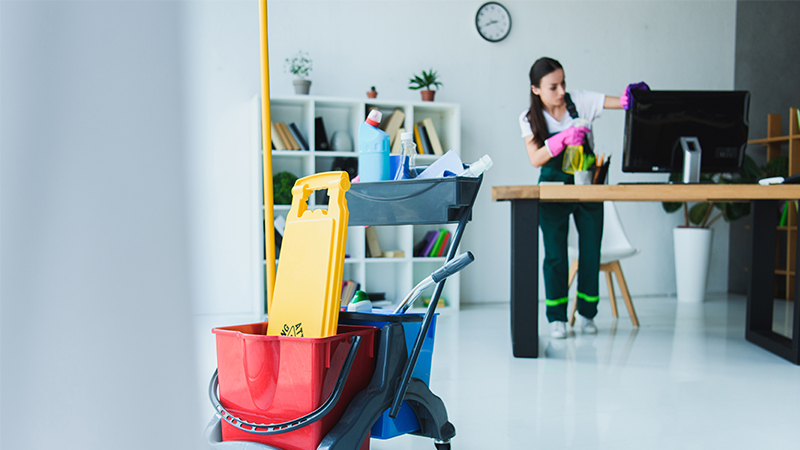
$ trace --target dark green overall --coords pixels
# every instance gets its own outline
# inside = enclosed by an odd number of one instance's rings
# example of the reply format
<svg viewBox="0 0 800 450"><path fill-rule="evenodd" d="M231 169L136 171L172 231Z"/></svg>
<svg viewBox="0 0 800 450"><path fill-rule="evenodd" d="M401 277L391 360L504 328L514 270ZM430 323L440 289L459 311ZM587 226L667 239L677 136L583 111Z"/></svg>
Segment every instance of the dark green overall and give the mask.
<svg viewBox="0 0 800 450"><path fill-rule="evenodd" d="M603 202L583 203L549 203L539 202L539 222L542 230L545 252L543 267L546 297L546 315L549 322L560 321L567 322L568 284L568 273L569 269L567 235L569 227L569 215L573 214L579 237L579 260L577 293L578 301L578 313L587 318L593 318L597 312L599 280L600 251L603 227ZM565 151L542 165L539 181L562 181L566 184L574 184L574 176L561 171ZM574 119L579 118L575 106L567 93L565 98L570 116ZM584 149L589 149L588 142L584 142Z"/></svg>

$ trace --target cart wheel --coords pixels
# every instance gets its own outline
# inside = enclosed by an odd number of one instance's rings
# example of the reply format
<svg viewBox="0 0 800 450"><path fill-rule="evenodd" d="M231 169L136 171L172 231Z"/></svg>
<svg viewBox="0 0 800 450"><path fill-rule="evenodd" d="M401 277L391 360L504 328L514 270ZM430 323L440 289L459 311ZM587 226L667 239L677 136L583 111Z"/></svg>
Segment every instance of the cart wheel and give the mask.
<svg viewBox="0 0 800 450"><path fill-rule="evenodd" d="M448 443L435 443L435 446L437 450L451 450L451 446L450 442L446 442Z"/></svg>

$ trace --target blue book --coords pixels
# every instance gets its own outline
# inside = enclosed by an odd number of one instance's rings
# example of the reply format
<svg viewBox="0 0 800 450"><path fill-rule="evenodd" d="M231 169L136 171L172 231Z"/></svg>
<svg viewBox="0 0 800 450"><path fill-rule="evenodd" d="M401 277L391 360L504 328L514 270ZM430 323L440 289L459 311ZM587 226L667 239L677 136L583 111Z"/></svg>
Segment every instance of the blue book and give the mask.
<svg viewBox="0 0 800 450"><path fill-rule="evenodd" d="M295 139L298 143L302 150L309 150L308 144L306 140L295 123L290 123L289 128Z"/></svg>

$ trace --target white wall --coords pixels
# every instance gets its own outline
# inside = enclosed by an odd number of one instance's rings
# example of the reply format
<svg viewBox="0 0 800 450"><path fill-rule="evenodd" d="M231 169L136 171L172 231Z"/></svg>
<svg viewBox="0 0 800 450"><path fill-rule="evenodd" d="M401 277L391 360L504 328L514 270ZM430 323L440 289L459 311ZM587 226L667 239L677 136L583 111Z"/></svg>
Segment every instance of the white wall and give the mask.
<svg viewBox="0 0 800 450"><path fill-rule="evenodd" d="M186 162L183 115L182 14L179 2L2 2L0 9L0 327L0 448L29 450L181 449L200 449L199 407L202 400L192 389L195 369L189 274Z"/></svg>
<svg viewBox="0 0 800 450"><path fill-rule="evenodd" d="M311 94L360 97L374 84L381 99L416 100L420 94L407 89L409 76L431 67L439 71L444 85L436 100L462 104L462 159L469 162L488 152L496 164L487 174L461 247L473 251L477 261L464 271L461 290L463 302L509 301L509 204L490 201L491 185L533 184L539 175L527 160L516 119L528 105L528 70L535 59L547 55L559 59L566 68L568 87L593 90L617 96L628 82L646 80L654 89L731 89L734 81L735 1L642 1L586 2L505 1L514 22L509 38L494 45L481 39L474 28L474 15L483 1L292 1L272 0L268 1L270 72L270 88L273 95L292 95L291 75L284 72L284 59L299 50L307 51L314 61ZM258 91L258 23L256 2L225 2L224 9L208 1L195 7L202 12L192 16L188 25L202 35L194 52L195 67L204 67L193 95L205 99L205 121L193 125L203 129L203 140L194 147L206 164L221 163L227 152L210 138L223 121L220 116ZM671 229L682 220L679 214L667 215L656 203L625 203L617 206L632 243L643 251L622 264L633 295L659 295L675 293ZM613 155L610 182L665 179L664 175L623 174L620 167L623 130L623 112L607 111L595 124L597 151ZM717 221L708 291L726 291L728 225ZM227 187L214 177L219 202L224 198ZM207 259L210 268L221 268L220 263ZM212 202L209 214L218 214Z"/></svg>

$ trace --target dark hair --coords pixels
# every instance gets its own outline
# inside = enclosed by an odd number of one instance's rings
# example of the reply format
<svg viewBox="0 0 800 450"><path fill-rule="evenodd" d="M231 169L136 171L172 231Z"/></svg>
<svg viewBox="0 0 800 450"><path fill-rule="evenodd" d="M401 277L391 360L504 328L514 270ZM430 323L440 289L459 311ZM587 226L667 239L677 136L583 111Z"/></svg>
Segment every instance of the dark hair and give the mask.
<svg viewBox="0 0 800 450"><path fill-rule="evenodd" d="M547 125L542 111L543 105L540 97L531 91L531 104L527 116L529 122L533 133L534 142L537 147L542 147L549 133ZM562 65L556 60L548 57L542 57L533 64L530 70L529 75L531 86L540 87L541 78L559 69L563 69Z"/></svg>

